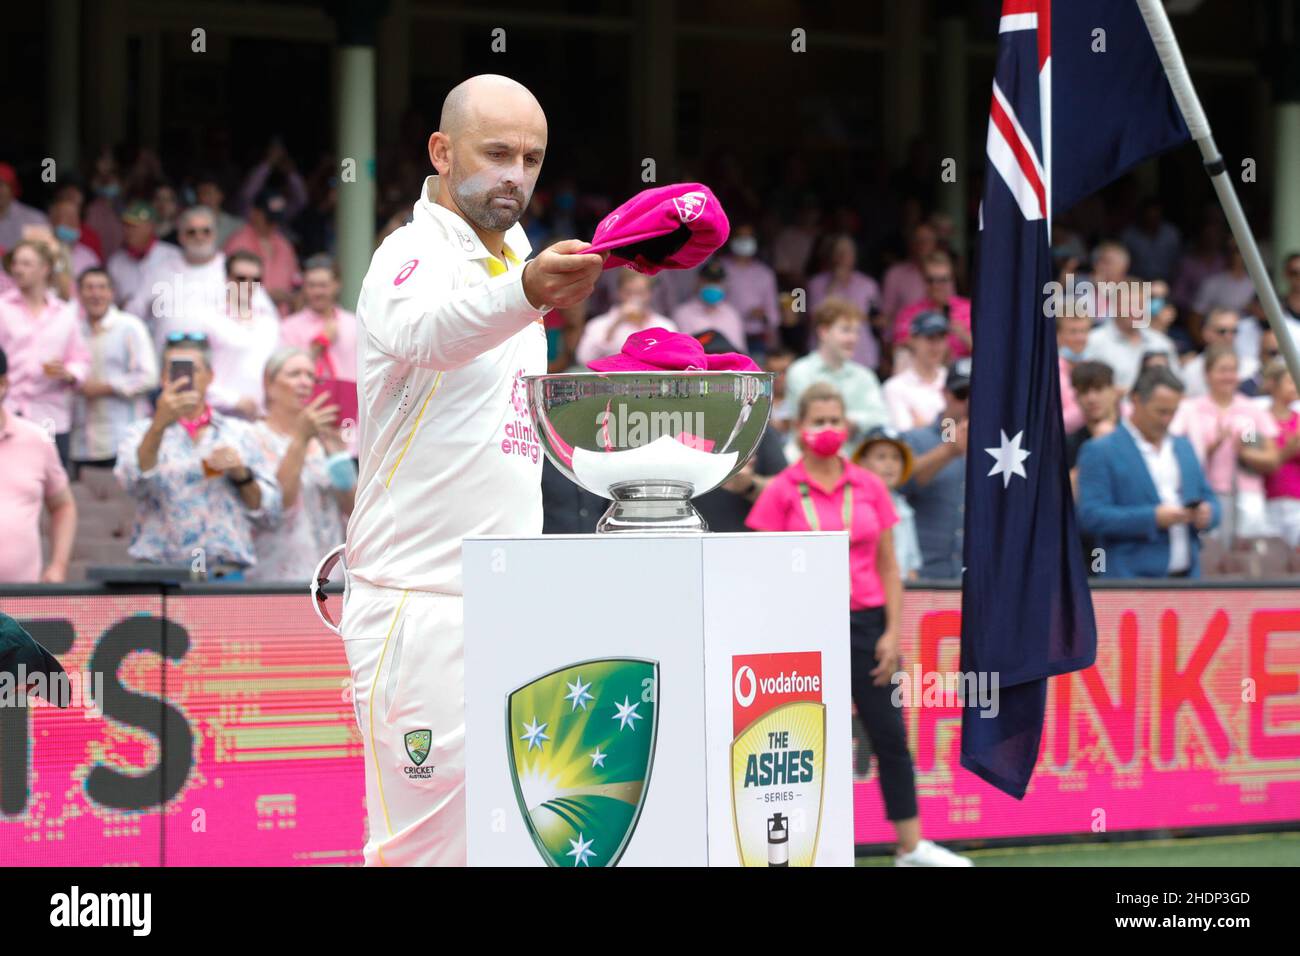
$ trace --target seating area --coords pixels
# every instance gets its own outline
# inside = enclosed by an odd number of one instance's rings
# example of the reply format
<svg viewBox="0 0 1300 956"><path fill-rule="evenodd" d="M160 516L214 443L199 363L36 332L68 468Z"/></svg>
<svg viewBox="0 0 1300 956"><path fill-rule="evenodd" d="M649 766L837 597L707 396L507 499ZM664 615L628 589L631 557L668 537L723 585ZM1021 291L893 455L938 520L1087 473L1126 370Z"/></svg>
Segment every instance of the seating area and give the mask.
<svg viewBox="0 0 1300 956"><path fill-rule="evenodd" d="M1300 574L1300 549L1291 549L1283 538L1275 537L1238 538L1230 544L1214 537L1203 540L1200 554L1202 577L1206 579L1251 580L1268 580L1275 581Z"/></svg>
<svg viewBox="0 0 1300 956"><path fill-rule="evenodd" d="M71 582L86 580L86 568L95 565L119 565L133 563L128 553L135 504L118 484L110 470L93 468L82 470L78 479L70 485L77 506L78 522L67 579ZM43 511L41 522L42 555L44 561L49 556L49 515Z"/></svg>

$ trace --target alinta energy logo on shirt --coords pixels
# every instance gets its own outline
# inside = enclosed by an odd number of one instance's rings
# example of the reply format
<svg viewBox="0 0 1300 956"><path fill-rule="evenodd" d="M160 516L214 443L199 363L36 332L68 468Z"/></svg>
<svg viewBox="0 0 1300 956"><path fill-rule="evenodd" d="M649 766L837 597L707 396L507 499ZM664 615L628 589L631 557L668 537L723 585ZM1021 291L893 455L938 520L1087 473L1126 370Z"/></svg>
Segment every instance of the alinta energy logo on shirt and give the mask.
<svg viewBox="0 0 1300 956"><path fill-rule="evenodd" d="M824 791L825 719L820 651L733 656L732 673L733 713L732 776L733 813L738 853L743 866L813 866L816 856Z"/></svg>
<svg viewBox="0 0 1300 956"><path fill-rule="evenodd" d="M504 428L505 436L501 441L501 451L506 455L521 455L535 464L540 461L541 447L534 429L528 421L528 411L526 395L525 371L521 368L516 371L512 383L510 401L516 420L507 422Z"/></svg>

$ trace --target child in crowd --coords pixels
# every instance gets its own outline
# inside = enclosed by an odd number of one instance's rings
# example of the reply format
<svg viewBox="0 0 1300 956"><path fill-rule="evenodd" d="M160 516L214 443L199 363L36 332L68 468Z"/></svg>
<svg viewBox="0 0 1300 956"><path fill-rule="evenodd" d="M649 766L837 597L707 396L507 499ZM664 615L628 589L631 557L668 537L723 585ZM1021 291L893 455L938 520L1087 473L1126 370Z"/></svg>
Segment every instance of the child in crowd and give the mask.
<svg viewBox="0 0 1300 956"><path fill-rule="evenodd" d="M914 511L898 488L909 479L913 465L913 456L910 448L893 428L879 427L870 432L853 457L854 461L879 477L889 490L899 521L894 530L894 544L901 577L905 581L915 581L922 563L921 554L916 532Z"/></svg>

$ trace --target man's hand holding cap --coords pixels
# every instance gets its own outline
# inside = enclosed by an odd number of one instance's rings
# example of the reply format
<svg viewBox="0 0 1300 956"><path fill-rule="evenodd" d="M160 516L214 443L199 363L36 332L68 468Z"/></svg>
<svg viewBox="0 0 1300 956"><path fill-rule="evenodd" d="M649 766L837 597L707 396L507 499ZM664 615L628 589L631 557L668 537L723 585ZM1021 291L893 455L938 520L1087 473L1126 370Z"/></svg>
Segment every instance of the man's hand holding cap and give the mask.
<svg viewBox="0 0 1300 956"><path fill-rule="evenodd" d="M609 253L583 253L591 244L581 240L571 239L558 242L548 247L525 265L522 278L523 291L530 305L537 309L550 308L565 308L578 304L590 296L599 277Z"/></svg>

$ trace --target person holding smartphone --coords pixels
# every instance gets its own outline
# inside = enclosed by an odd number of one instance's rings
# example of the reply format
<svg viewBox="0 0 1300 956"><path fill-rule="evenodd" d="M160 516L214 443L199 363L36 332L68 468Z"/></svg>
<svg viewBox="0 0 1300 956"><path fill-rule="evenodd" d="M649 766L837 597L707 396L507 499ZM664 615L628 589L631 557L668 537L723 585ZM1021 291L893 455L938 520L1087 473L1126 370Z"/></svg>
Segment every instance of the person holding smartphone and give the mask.
<svg viewBox="0 0 1300 956"><path fill-rule="evenodd" d="M258 562L248 577L268 581L309 581L320 554L332 548L344 535L345 520L353 509L357 470L337 427L339 406L331 402L329 392L318 391L314 357L298 347L278 348L267 363L264 377L267 417L253 426L253 430L275 472L282 496L283 519L277 529L256 531L255 540Z"/></svg>
<svg viewBox="0 0 1300 956"><path fill-rule="evenodd" d="M245 572L256 564L254 529L274 529L281 516L281 494L268 460L248 423L213 409L207 400L213 377L208 340L202 333L171 333L162 351L163 385L152 417L133 422L121 443L114 472L120 484L138 503L129 554L138 561L186 565L227 580L242 580Z"/></svg>
<svg viewBox="0 0 1300 956"><path fill-rule="evenodd" d="M971 861L921 837L913 764L902 713L895 703L893 675L900 669L898 635L901 619L903 592L892 532L899 520L886 484L874 474L840 455L850 431L843 396L827 382L810 384L800 398L795 432L803 457L772 478L759 495L745 523L754 530L771 532L848 531L850 587L849 626L852 694L856 710L876 756L886 814L897 834L896 866L971 866Z"/></svg>

